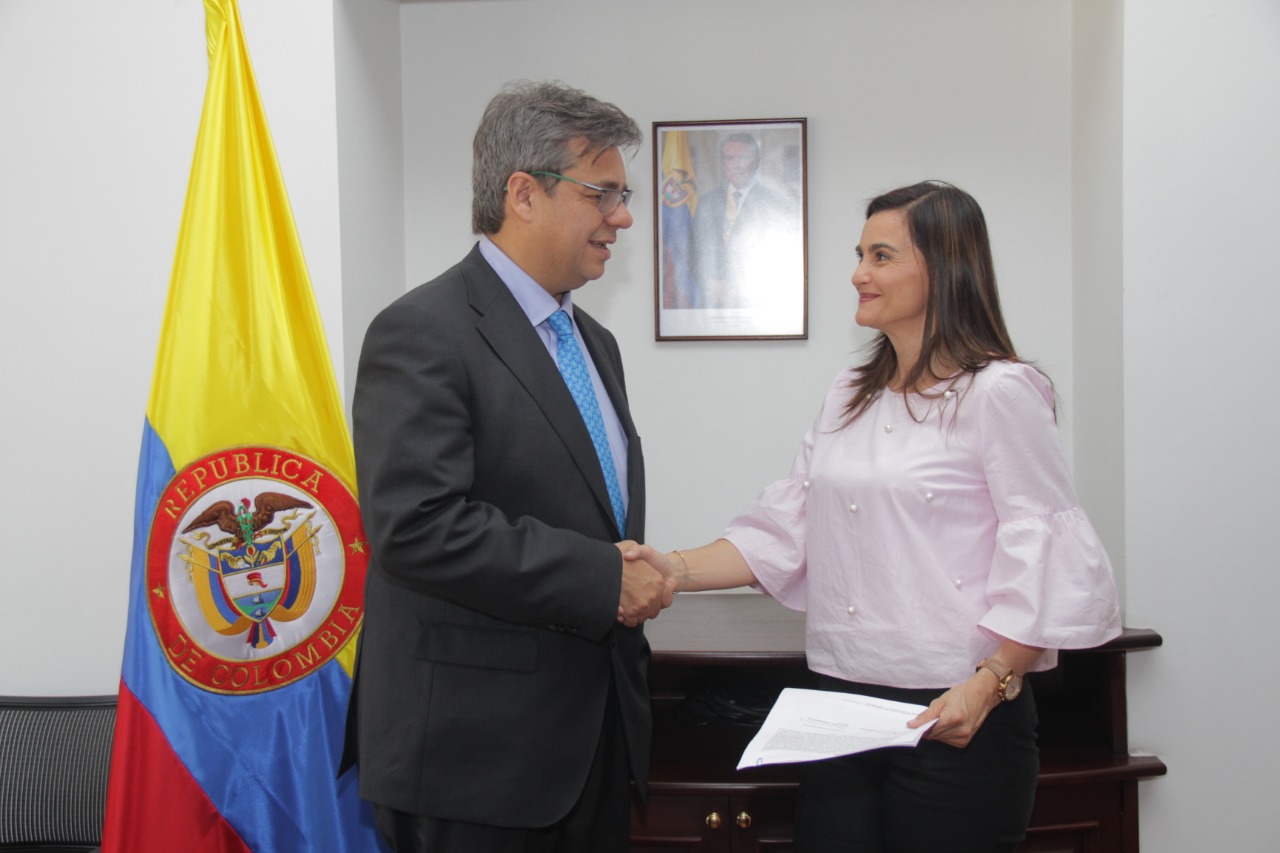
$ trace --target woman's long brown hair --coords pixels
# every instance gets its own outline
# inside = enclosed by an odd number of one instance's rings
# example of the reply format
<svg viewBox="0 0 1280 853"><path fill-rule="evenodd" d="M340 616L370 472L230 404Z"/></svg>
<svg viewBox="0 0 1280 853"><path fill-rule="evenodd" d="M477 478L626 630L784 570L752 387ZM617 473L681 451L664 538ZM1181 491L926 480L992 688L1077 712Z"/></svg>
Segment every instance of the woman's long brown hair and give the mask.
<svg viewBox="0 0 1280 853"><path fill-rule="evenodd" d="M923 340L918 360L904 378L903 395L919 386L978 372L993 360L1017 360L1017 354L1008 334L1001 311L987 228L982 210L971 195L945 182L927 181L881 194L868 204L866 218L881 212L899 210L905 212L912 241L924 258L928 289ZM845 409L845 424L857 419L894 378L898 367L896 353L887 336L882 333L869 345L870 355L851 384L854 393ZM950 371L947 376L936 376L933 369L940 364Z"/></svg>

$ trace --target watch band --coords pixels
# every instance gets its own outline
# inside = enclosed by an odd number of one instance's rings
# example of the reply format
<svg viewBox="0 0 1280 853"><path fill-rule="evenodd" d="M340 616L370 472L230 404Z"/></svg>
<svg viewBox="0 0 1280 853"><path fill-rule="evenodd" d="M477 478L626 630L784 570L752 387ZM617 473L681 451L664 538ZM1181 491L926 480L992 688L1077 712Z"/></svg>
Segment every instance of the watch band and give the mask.
<svg viewBox="0 0 1280 853"><path fill-rule="evenodd" d="M985 668L994 674L998 682L1003 682L1006 677L1012 673L1012 668L1004 666L1000 661L988 658L981 660L975 669L975 672Z"/></svg>
<svg viewBox="0 0 1280 853"><path fill-rule="evenodd" d="M1012 667L1003 667L1002 662L988 658L981 661L975 668L975 672L986 669L997 677L997 694L1001 702L1009 702L1016 698L1021 691L1021 675L1012 671ZM1012 696L1007 691L1011 684L1016 685ZM1004 668L1004 672L997 668L998 664Z"/></svg>

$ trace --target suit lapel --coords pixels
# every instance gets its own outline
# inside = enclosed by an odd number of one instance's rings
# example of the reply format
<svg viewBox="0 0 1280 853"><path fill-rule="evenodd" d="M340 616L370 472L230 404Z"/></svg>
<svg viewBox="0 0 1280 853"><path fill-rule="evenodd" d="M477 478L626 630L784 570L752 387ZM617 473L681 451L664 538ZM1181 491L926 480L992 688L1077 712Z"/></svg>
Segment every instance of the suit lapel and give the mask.
<svg viewBox="0 0 1280 853"><path fill-rule="evenodd" d="M579 471L589 484L596 501L609 519L614 518L607 488L590 435L575 402L554 362L526 316L501 280L476 249L468 259L477 261L464 267L470 305L479 314L475 327L499 358L532 397L564 444ZM624 423L625 429L632 430L628 415ZM609 387L611 399L616 399L614 387Z"/></svg>

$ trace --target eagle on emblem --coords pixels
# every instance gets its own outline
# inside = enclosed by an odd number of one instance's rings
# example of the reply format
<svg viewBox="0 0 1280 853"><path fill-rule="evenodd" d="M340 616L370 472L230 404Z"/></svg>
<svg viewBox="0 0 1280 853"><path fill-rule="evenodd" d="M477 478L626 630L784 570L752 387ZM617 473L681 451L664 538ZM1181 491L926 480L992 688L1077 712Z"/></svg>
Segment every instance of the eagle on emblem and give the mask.
<svg viewBox="0 0 1280 853"><path fill-rule="evenodd" d="M229 501L224 500L213 503L181 531L187 533L202 527L214 526L235 537L234 547L238 548L252 543L254 536L272 521L276 513L290 509L301 508L308 509L313 508L313 504L284 494L273 492L261 492L254 499L253 508L250 512L248 499L242 498L239 510Z"/></svg>

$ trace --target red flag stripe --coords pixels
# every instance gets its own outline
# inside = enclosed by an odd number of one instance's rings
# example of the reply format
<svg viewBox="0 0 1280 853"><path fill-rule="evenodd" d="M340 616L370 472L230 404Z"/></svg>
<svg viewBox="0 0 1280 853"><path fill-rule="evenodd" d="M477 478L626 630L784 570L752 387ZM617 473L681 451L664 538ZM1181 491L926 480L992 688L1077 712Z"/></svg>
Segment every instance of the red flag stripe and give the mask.
<svg viewBox="0 0 1280 853"><path fill-rule="evenodd" d="M116 729L102 846L103 853L248 853L252 853L236 832L223 818L174 752L152 716L122 681L117 708ZM155 797L143 802L122 803L122 792L129 791L164 791L164 797ZM125 777L129 785L116 784Z"/></svg>

